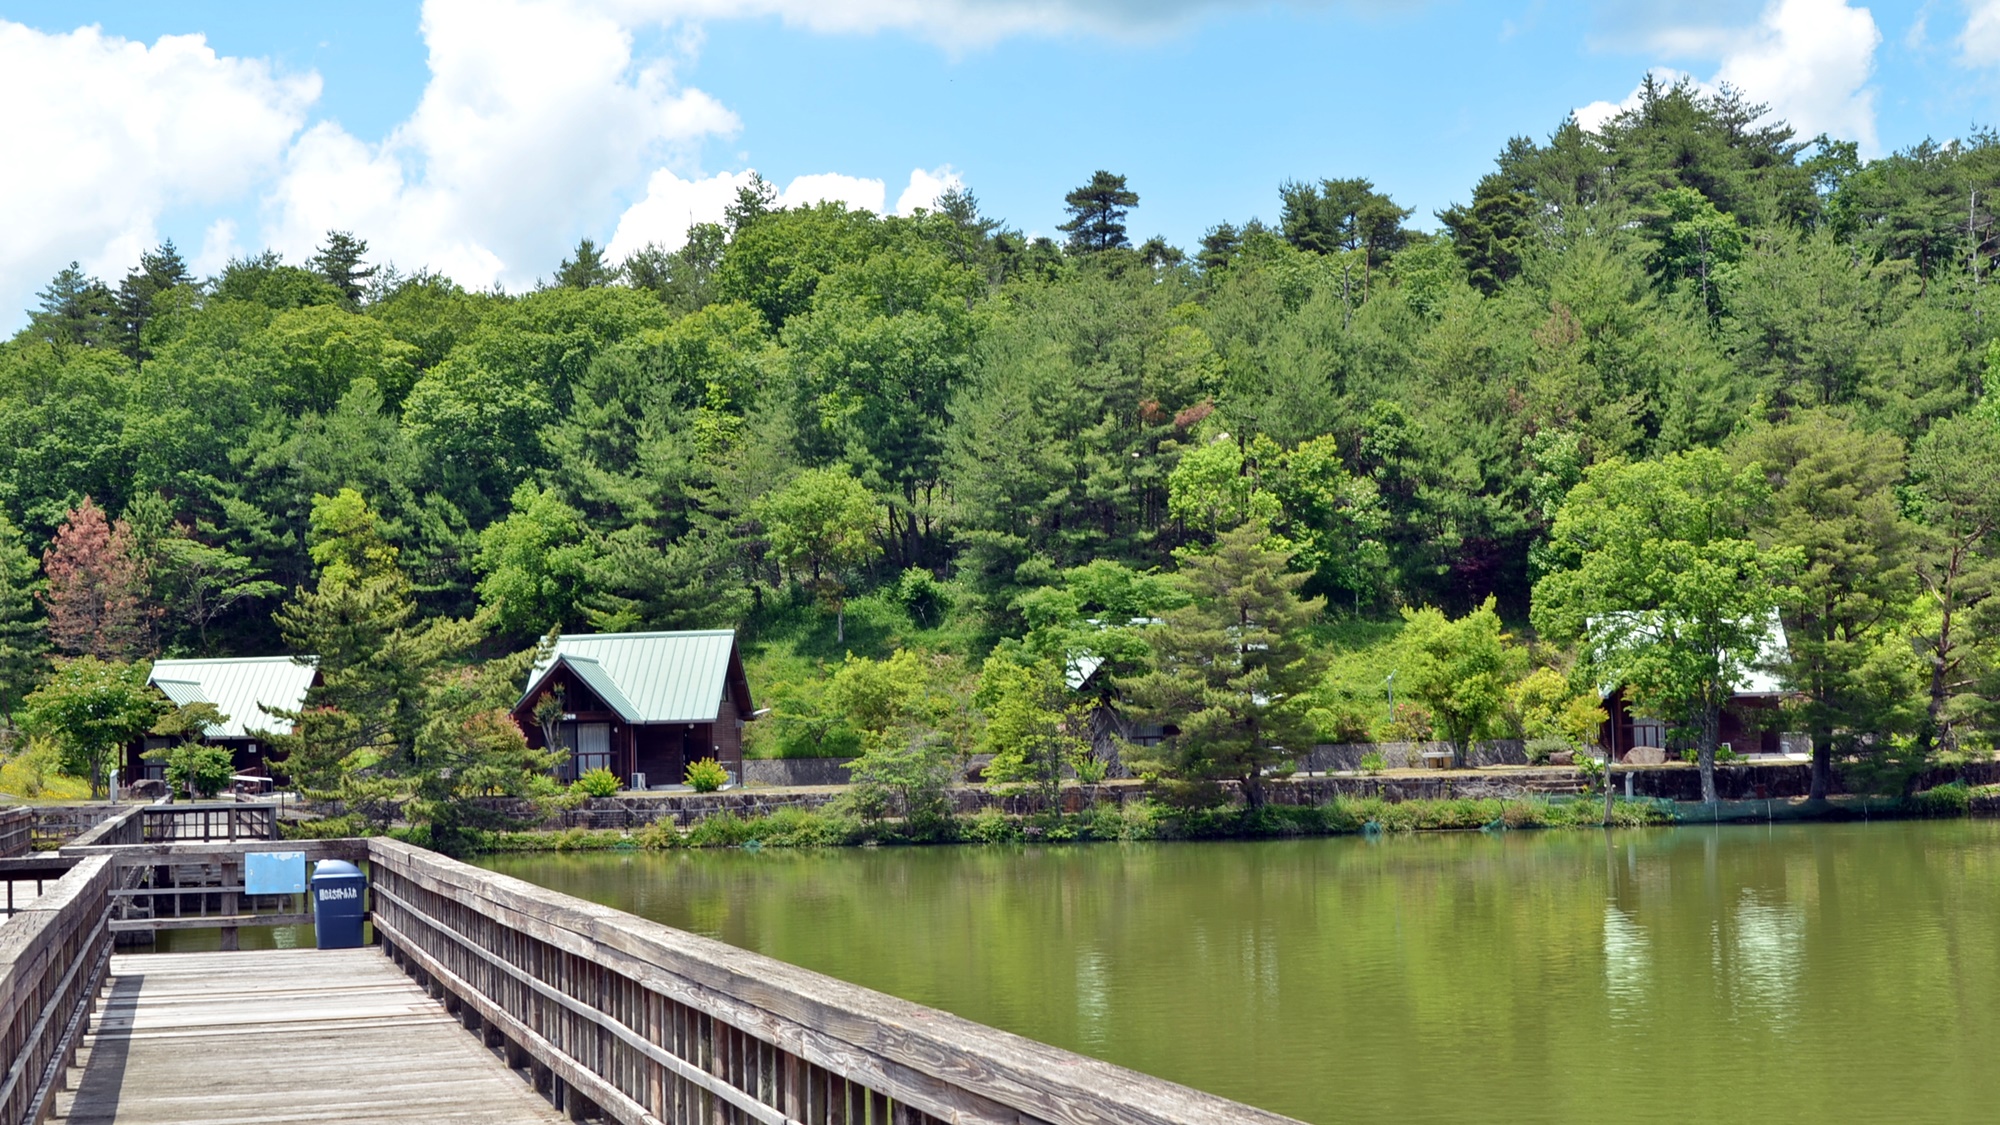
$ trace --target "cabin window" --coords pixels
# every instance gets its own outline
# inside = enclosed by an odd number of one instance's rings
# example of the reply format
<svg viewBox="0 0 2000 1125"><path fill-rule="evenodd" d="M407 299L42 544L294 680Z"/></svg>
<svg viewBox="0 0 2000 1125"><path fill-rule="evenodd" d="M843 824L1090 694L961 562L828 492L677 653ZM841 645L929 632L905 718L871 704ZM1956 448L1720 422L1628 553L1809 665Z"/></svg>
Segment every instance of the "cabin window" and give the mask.
<svg viewBox="0 0 2000 1125"><path fill-rule="evenodd" d="M605 723L582 723L577 725L574 751L575 769L578 774L597 768L611 769L610 725Z"/></svg>
<svg viewBox="0 0 2000 1125"><path fill-rule="evenodd" d="M1643 718L1634 718L1632 747L1653 747L1664 748L1666 733L1665 724L1662 720Z"/></svg>

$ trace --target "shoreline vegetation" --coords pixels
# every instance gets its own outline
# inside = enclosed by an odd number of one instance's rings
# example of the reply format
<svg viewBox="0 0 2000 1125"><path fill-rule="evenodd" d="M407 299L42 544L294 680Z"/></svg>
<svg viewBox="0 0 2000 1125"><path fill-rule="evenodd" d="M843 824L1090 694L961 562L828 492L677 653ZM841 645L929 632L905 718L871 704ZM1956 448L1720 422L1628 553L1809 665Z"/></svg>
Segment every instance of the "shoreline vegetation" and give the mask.
<svg viewBox="0 0 2000 1125"><path fill-rule="evenodd" d="M918 822L886 817L870 820L836 808L785 807L747 817L725 809L684 828L667 819L633 829L573 828L487 832L468 842L468 854L740 848L748 849L909 845L1241 840L1431 832L1606 828L1602 793L1571 797L1339 798L1321 804L1178 809L1150 799L1120 806L1106 801L1081 812L1012 814L989 808L973 815L949 815ZM1956 818L2000 810L2000 785L1973 786L1953 781L1901 799L1845 794L1823 799L1791 798L1684 803L1662 798L1613 799L1609 828L1667 827L1713 823L1843 821ZM287 826L287 836L319 836L342 823L338 818ZM404 828L389 834L423 844L423 830Z"/></svg>

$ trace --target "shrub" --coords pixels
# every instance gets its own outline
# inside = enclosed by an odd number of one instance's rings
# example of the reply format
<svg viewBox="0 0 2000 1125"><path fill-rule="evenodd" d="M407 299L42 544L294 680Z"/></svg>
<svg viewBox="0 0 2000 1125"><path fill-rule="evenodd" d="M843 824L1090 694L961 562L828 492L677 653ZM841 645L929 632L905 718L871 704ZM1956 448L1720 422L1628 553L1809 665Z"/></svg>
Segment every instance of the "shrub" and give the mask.
<svg viewBox="0 0 2000 1125"><path fill-rule="evenodd" d="M1020 827L1015 820L997 808L987 807L965 819L961 827L962 835L968 840L981 843L1002 843L1018 841L1021 837Z"/></svg>
<svg viewBox="0 0 2000 1125"><path fill-rule="evenodd" d="M1589 753L1578 753L1575 759L1576 766L1583 776L1586 786L1593 789L1605 780L1607 769L1606 760Z"/></svg>
<svg viewBox="0 0 2000 1125"><path fill-rule="evenodd" d="M1906 806L1913 815L1931 817L1961 817L1969 814L1972 800L1972 790L1963 780L1937 786L1907 798Z"/></svg>
<svg viewBox="0 0 2000 1125"><path fill-rule="evenodd" d="M1093 786L1102 783L1108 772L1108 763L1089 749L1075 755L1072 765L1079 784Z"/></svg>
<svg viewBox="0 0 2000 1125"><path fill-rule="evenodd" d="M1720 764L1732 763L1741 760L1743 756L1734 751L1731 746L1719 746L1716 751L1715 761Z"/></svg>
<svg viewBox="0 0 2000 1125"><path fill-rule="evenodd" d="M1362 772L1371 775L1381 774L1386 768L1386 760L1384 754L1378 750L1372 750L1361 757L1359 765Z"/></svg>
<svg viewBox="0 0 2000 1125"><path fill-rule="evenodd" d="M635 841L640 847L652 850L670 850L687 846L687 842L673 820L662 818L644 826L635 834Z"/></svg>
<svg viewBox="0 0 2000 1125"><path fill-rule="evenodd" d="M588 797L599 798L615 796L620 788L619 780L610 770L602 768L594 768L581 774L572 786Z"/></svg>
<svg viewBox="0 0 2000 1125"><path fill-rule="evenodd" d="M52 742L30 739L24 748L10 757L0 757L0 793L24 798L87 799L90 795L88 781L63 775L60 770L60 752Z"/></svg>
<svg viewBox="0 0 2000 1125"><path fill-rule="evenodd" d="M226 748L196 743L186 743L171 749L164 771L167 782L177 790L189 792L204 798L214 796L227 786L234 773L233 754Z"/></svg>
<svg viewBox="0 0 2000 1125"><path fill-rule="evenodd" d="M949 592L929 571L919 568L909 568L900 576L893 589L893 598L919 627L933 628L941 624L950 606Z"/></svg>
<svg viewBox="0 0 2000 1125"><path fill-rule="evenodd" d="M1528 739L1524 744L1524 751L1530 765L1546 765L1555 753L1574 750L1574 744L1567 739L1559 736L1543 736Z"/></svg>
<svg viewBox="0 0 2000 1125"><path fill-rule="evenodd" d="M731 780L727 770L713 759L701 759L689 765L686 772L686 783L695 791L699 793L716 792Z"/></svg>
<svg viewBox="0 0 2000 1125"><path fill-rule="evenodd" d="M750 821L739 817L729 811L724 811L708 817L695 824L686 835L686 844L691 847L735 847L760 838L757 826Z"/></svg>

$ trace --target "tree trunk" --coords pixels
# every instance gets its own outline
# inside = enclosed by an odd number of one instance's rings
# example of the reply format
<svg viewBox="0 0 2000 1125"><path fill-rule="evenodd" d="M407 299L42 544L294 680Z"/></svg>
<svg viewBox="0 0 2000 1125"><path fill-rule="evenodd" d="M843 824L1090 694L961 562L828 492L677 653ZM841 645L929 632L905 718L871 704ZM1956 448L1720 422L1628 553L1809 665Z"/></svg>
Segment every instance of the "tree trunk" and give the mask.
<svg viewBox="0 0 2000 1125"><path fill-rule="evenodd" d="M1247 807L1251 810L1261 808L1264 803L1264 794L1261 779L1261 768L1253 767L1249 774L1242 779L1242 786Z"/></svg>
<svg viewBox="0 0 2000 1125"><path fill-rule="evenodd" d="M1815 737L1812 754L1809 794L1809 800L1817 802L1826 800L1830 786L1831 760L1830 740Z"/></svg>
<svg viewBox="0 0 2000 1125"><path fill-rule="evenodd" d="M1462 738L1454 738L1450 742L1452 757L1452 765L1454 770L1463 770L1468 768L1470 749L1470 741Z"/></svg>
<svg viewBox="0 0 2000 1125"><path fill-rule="evenodd" d="M1719 710L1709 709L1703 712L1698 745L1698 764L1703 804L1714 805L1718 800L1714 777L1715 757L1718 742Z"/></svg>

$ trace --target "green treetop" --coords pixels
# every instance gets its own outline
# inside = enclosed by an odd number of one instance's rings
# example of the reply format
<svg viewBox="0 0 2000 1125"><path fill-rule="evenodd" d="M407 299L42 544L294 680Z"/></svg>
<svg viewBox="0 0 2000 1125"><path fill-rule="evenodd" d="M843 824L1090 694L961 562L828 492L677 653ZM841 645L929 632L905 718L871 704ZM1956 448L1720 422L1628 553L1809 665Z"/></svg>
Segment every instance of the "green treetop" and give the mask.
<svg viewBox="0 0 2000 1125"><path fill-rule="evenodd" d="M1535 586L1533 617L1538 631L1555 640L1581 639L1600 678L1623 686L1635 703L1695 734L1704 802L1717 799L1712 770L1722 709L1743 678L1757 665L1776 610L1797 596L1787 582L1801 556L1797 548L1761 547L1747 536L1747 520L1768 502L1769 487L1756 465L1733 470L1719 452L1703 449L1636 464L1613 460L1597 465L1572 489L1551 530L1550 559L1556 568Z"/></svg>
<svg viewBox="0 0 2000 1125"><path fill-rule="evenodd" d="M1303 632L1323 608L1322 599L1301 599L1297 593L1307 576L1287 571L1288 554L1269 545L1269 528L1254 521L1220 535L1210 553L1183 552L1177 578L1190 604L1164 612L1164 624L1143 631L1153 653L1151 670L1120 685L1145 720L1169 726L1176 732L1156 746L1128 750L1128 758L1142 774L1158 778L1175 799L1204 804L1221 798L1215 782L1235 779L1252 807L1263 803L1263 771L1309 748L1314 732L1306 714L1307 695L1317 679L1317 658Z"/></svg>
<svg viewBox="0 0 2000 1125"><path fill-rule="evenodd" d="M1094 253L1127 246L1129 242L1124 221L1131 209L1139 204L1139 195L1127 187L1126 177L1098 169L1088 183L1065 194L1065 208L1071 217L1056 228L1069 235L1067 248L1073 253Z"/></svg>

